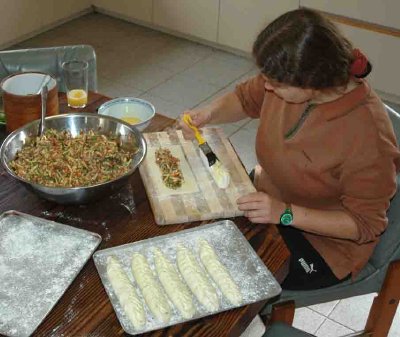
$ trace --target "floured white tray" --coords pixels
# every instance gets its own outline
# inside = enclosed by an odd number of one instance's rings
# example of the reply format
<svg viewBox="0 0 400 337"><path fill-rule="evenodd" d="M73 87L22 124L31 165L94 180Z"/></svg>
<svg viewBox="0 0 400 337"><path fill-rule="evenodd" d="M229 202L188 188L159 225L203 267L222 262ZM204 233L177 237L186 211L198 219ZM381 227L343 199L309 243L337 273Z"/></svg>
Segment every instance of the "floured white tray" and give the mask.
<svg viewBox="0 0 400 337"><path fill-rule="evenodd" d="M61 297L101 242L101 237L95 233L14 211L9 211L0 215L0 334L8 336L23 337L31 335Z"/></svg>
<svg viewBox="0 0 400 337"><path fill-rule="evenodd" d="M281 291L281 287L240 231L232 221L226 220L210 224L133 243L97 251L93 257L102 281L119 320L126 333L136 335L221 312L237 307L261 301L278 295ZM150 312L134 279L131 269L131 257L134 252L139 252L145 256L155 276L156 275L153 256L153 248L159 248L164 255L173 263L176 270L178 270L176 263L176 246L180 243L191 250L204 270L204 267L199 259L198 248L199 239L206 239L214 249L220 260L227 269L235 282L239 286L243 299L242 303L236 306L231 304L222 294L218 287L206 272L209 280L216 290L220 301L220 306L218 310L213 312L207 311L193 295L196 312L192 319L184 319L170 301L169 302L172 312L171 320L166 324L156 320ZM145 308L147 321L145 327L139 330L135 329L123 310L107 276L107 259L110 255L117 258L134 286Z"/></svg>

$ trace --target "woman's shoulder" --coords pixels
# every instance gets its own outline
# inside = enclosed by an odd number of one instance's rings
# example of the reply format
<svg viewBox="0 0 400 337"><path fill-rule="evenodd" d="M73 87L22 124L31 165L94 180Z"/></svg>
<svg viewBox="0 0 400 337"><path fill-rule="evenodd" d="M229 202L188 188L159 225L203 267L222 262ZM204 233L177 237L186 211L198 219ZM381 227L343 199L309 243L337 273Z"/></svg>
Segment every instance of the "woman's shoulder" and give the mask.
<svg viewBox="0 0 400 337"><path fill-rule="evenodd" d="M380 137L386 135L394 136L393 127L392 123L385 105L375 91L371 89L368 94L362 102L358 105L348 115L349 119L353 120L357 124L359 129L374 129L378 135L375 136Z"/></svg>
<svg viewBox="0 0 400 337"><path fill-rule="evenodd" d="M371 152L376 151L376 153L381 155L388 154L394 155L399 153L398 144L390 117L384 104L375 91L371 89L366 97L348 113L345 117L346 124L351 125L351 132L348 133L352 144L357 144Z"/></svg>

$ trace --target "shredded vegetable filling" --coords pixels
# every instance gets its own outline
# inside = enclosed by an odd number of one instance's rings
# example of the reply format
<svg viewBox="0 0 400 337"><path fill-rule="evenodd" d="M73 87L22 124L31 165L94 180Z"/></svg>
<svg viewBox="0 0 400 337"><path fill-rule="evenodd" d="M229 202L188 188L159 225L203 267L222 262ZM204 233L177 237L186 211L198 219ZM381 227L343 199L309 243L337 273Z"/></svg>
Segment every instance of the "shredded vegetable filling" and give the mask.
<svg viewBox="0 0 400 337"><path fill-rule="evenodd" d="M179 164L180 160L172 155L169 149L164 148L160 148L156 150L155 155L157 165L159 166L162 174L162 179L164 183L168 188L175 189L181 187L184 180L182 172L180 168L179 169Z"/></svg>
<svg viewBox="0 0 400 337"><path fill-rule="evenodd" d="M9 164L13 171L19 176L31 182L51 187L81 187L94 185L112 180L123 175L129 171L131 162L134 155L139 149L136 145L126 150L120 146L118 137L108 137L91 130L85 133L81 132L78 136L74 137L67 131L59 131L49 128L42 137L36 137L29 143L25 144L21 150L17 152L16 157Z"/></svg>

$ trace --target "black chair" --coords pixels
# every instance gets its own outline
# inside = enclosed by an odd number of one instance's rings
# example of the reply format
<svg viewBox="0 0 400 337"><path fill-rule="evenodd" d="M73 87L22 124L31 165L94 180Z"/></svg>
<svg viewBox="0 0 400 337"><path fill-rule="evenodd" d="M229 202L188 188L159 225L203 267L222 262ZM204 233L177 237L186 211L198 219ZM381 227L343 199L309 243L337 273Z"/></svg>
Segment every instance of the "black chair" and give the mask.
<svg viewBox="0 0 400 337"><path fill-rule="evenodd" d="M73 45L47 48L40 48L13 50L0 51L0 83L3 78L15 73L34 71L46 73L51 75L57 80L58 86L58 90L62 92L66 92L64 83L62 79L62 63L66 61L77 60L87 61L89 65L89 90L97 92L97 73L96 54L92 46L86 45Z"/></svg>

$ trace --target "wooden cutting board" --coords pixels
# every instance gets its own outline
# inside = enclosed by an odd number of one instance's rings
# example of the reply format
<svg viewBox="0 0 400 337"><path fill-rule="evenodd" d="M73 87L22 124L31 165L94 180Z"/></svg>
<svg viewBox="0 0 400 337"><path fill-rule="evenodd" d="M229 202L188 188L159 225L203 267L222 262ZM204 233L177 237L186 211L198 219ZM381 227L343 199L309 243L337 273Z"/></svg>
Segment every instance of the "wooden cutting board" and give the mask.
<svg viewBox="0 0 400 337"><path fill-rule="evenodd" d="M196 221L233 217L243 215L238 209L236 203L237 198L255 191L255 189L231 144L220 128L207 128L202 130L205 138L222 163L227 167L231 175L230 185L225 189L219 189L200 157L198 144L184 139L180 130L174 130L166 132L144 133L148 148L148 154L140 166L139 170L153 211L156 223L160 225L175 224ZM173 190L171 195L165 195L161 192L160 183L161 172L152 155L158 147L175 149L179 147L182 151L189 167L194 181L189 184L197 186L195 191L183 194Z"/></svg>

